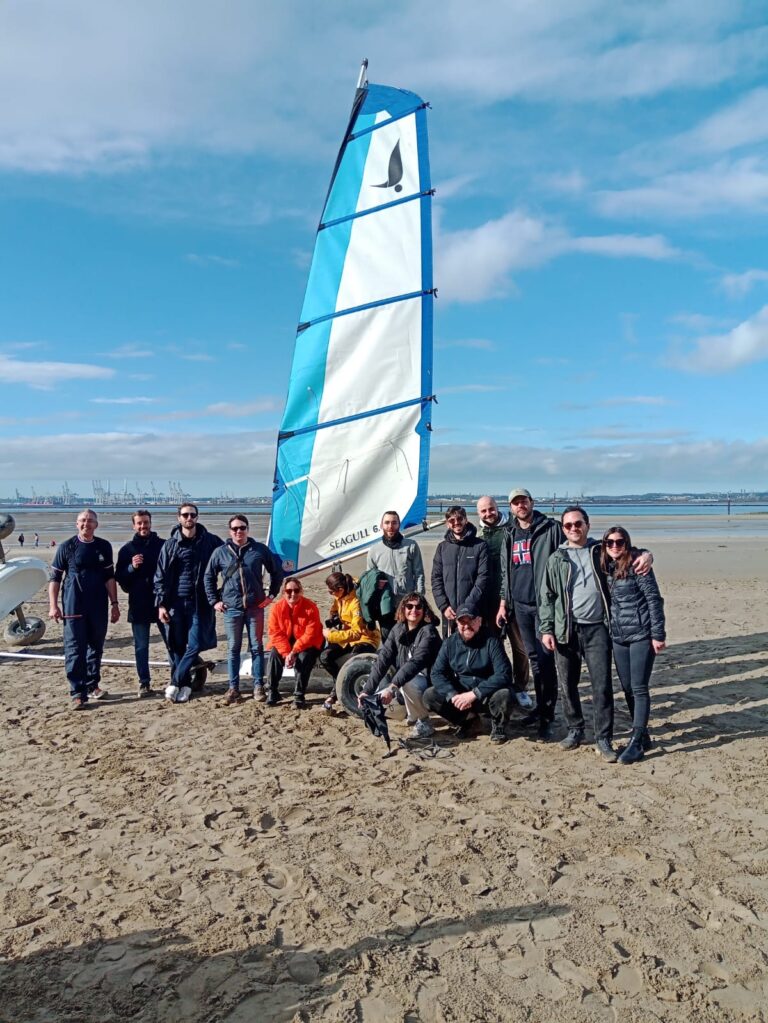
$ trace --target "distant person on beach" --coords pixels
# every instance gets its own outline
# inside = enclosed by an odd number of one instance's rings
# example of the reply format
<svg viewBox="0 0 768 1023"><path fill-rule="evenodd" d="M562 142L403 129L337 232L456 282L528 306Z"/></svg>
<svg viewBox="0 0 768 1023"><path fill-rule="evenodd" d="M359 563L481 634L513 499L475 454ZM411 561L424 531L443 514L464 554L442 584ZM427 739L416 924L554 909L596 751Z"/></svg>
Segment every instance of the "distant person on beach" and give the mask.
<svg viewBox="0 0 768 1023"><path fill-rule="evenodd" d="M568 731L560 746L567 751L577 749L584 741L585 725L578 691L582 660L586 661L591 686L596 750L608 762L615 763L618 758L612 744L614 713L611 673L611 642L609 630L610 598L606 575L600 560L602 544L588 537L589 518L585 508L571 504L563 510L561 521L567 540L548 558L539 600L542 645L554 654ZM646 569L652 560L648 551L639 562ZM633 552L633 560L637 562L640 552Z"/></svg>
<svg viewBox="0 0 768 1023"><path fill-rule="evenodd" d="M427 709L455 725L458 737L464 737L471 721L481 712L489 712L492 722L490 741L501 744L507 740L506 730L512 697L512 674L510 664L500 640L489 633L473 606L459 607L456 612L456 631L444 641L431 672L432 686L424 692L423 701Z"/></svg>
<svg viewBox="0 0 768 1023"><path fill-rule="evenodd" d="M108 694L100 686L103 650L109 621L116 623L120 616L114 572L112 547L110 543L94 535L99 523L95 511L87 508L76 516L77 534L64 542L58 547L52 563L49 587L49 618L63 622L65 670L70 687L72 709L83 709L88 703L89 697L99 700ZM58 606L60 594L62 598L62 607Z"/></svg>
<svg viewBox="0 0 768 1023"><path fill-rule="evenodd" d="M422 594L414 590L402 597L396 612L396 623L380 650L362 691L370 695L381 690L380 701L385 708L394 699L400 698L405 706L408 724L412 725L414 738L427 738L435 732L428 720L428 711L423 702L423 696L431 683L431 670L441 648L441 638L436 626L439 620Z"/></svg>
<svg viewBox="0 0 768 1023"><path fill-rule="evenodd" d="M152 516L148 510L138 510L132 516L132 524L135 531L133 538L119 550L115 573L118 584L128 595L128 620L131 624L136 668L139 682L138 697L143 698L152 696L149 651L151 625L158 623L158 610L155 605L153 582L163 541L152 529Z"/></svg>
<svg viewBox="0 0 768 1023"><path fill-rule="evenodd" d="M374 653L381 643L381 637L378 628L369 629L363 618L361 607L355 589L355 581L350 575L340 572L333 572L326 579L326 587L333 599L330 610L330 615L325 624L324 633L326 645L320 656L319 663L331 676L335 683L342 666L355 655L362 653ZM328 713L332 713L337 697L334 687L322 707Z"/></svg>
<svg viewBox="0 0 768 1023"><path fill-rule="evenodd" d="M215 550L205 571L205 589L208 600L213 609L222 614L228 646L228 684L227 705L233 705L242 702L240 691L240 672L242 637L245 629L252 666L252 689L254 701L261 702L265 701L263 636L264 628L264 611L278 593L284 574L280 563L266 545L249 537L249 520L245 514L234 514L228 521L229 537L225 544ZM269 591L265 591L264 572L269 575Z"/></svg>
<svg viewBox="0 0 768 1023"><path fill-rule="evenodd" d="M600 558L601 566L607 577L610 597L610 628L614 661L632 720L632 739L619 757L620 764L631 764L641 760L650 745L648 726L650 711L649 683L656 655L666 648L664 604L653 570L644 575L637 574L632 564L634 552L628 531L620 526L612 526L604 533Z"/></svg>
<svg viewBox="0 0 768 1023"><path fill-rule="evenodd" d="M155 601L172 668L171 681L165 692L170 702L183 702L190 697L192 670L202 651L217 646L215 615L206 595L203 575L213 552L224 543L221 538L211 533L198 521L199 513L197 506L189 501L178 507L178 522L161 548L154 580Z"/></svg>
<svg viewBox="0 0 768 1023"><path fill-rule="evenodd" d="M35 548L39 547L39 539L40 541L39 533L35 532L34 535L34 546Z"/></svg>
<svg viewBox="0 0 768 1023"><path fill-rule="evenodd" d="M395 510L384 511L380 524L382 539L368 549L366 570L375 569L387 576L396 604L409 592L425 593L425 576L421 551L415 539L404 537L400 531L401 519ZM394 611L388 620L379 619L385 629L393 627L395 619Z"/></svg>
<svg viewBox="0 0 768 1023"><path fill-rule="evenodd" d="M497 623L501 592L502 570L502 558L505 537L509 527L509 516L501 512L495 499L489 495L484 495L478 500L476 508L480 524L479 534L488 546L488 582L485 593L482 614L484 624L491 634L503 639L504 624L511 648L515 696L520 706L529 711L533 708L533 701L526 692L529 676L529 662L514 615L508 614L503 624Z"/></svg>
<svg viewBox="0 0 768 1023"><path fill-rule="evenodd" d="M304 595L301 579L290 577L284 582L281 596L270 608L268 624L268 655L266 673L269 690L267 704L271 706L279 701L279 685L285 668L293 669L295 678L293 700L295 709L307 708L306 693L311 673L324 643L323 629L317 605Z"/></svg>
<svg viewBox="0 0 768 1023"><path fill-rule="evenodd" d="M18 537L18 542L20 547L24 547L25 538L24 534L20 533Z"/></svg>
<svg viewBox="0 0 768 1023"><path fill-rule="evenodd" d="M431 586L434 599L443 617L442 624L443 636L450 635L456 628L456 609L463 606L470 606L478 616L482 614L489 573L487 544L477 536L477 528L467 520L466 509L457 505L452 505L445 511L446 530L445 539L436 546L431 575Z"/></svg>

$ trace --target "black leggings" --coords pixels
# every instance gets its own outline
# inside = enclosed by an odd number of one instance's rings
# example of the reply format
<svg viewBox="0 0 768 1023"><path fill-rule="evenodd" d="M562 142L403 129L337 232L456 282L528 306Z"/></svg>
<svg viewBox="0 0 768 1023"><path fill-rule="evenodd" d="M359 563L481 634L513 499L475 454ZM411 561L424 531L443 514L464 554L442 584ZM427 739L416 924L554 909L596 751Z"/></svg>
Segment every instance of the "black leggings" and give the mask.
<svg viewBox="0 0 768 1023"><path fill-rule="evenodd" d="M366 643L357 644L353 646L342 646L338 644L331 643L320 653L319 663L332 677L335 681L343 665L354 656L364 653L375 653L376 649L372 644Z"/></svg>
<svg viewBox="0 0 768 1023"><path fill-rule="evenodd" d="M633 719L633 729L647 728L650 712L650 704L649 683L656 655L650 642L650 638L635 643L623 644L613 641L613 653L618 676L624 693L629 711Z"/></svg>

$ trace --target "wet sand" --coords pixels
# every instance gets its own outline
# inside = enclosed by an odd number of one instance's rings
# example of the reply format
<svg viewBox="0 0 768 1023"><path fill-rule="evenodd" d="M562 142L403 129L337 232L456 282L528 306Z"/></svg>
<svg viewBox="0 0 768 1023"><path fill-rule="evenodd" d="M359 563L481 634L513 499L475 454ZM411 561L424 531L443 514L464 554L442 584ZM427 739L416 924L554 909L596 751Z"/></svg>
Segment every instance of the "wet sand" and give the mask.
<svg viewBox="0 0 768 1023"><path fill-rule="evenodd" d="M765 1021L768 1001L768 608L768 542L714 530L712 536L664 536L644 521L626 522L636 543L651 545L668 615L670 648L658 659L651 694L655 750L637 767L604 766L589 745L571 753L530 741L517 725L505 747L492 747L485 733L458 745L439 728L440 759L422 759L401 749L391 759L355 718L322 715L318 691L309 710L223 705L224 674L187 706L137 700L132 668L105 668L109 699L77 715L68 710L63 670L56 663L0 660L2 771L0 785L0 1021L162 1021L340 1021L347 1022L624 1021ZM132 657L126 616L109 634L106 656ZM100 533L119 545L131 535L122 517L103 516ZM61 652L61 627L52 624L34 653ZM617 696L617 740L624 741L629 724L621 696ZM328 599L320 578L306 583L325 611ZM227 517L205 512L202 521L221 534ZM155 523L164 536L174 516L160 516ZM423 542L428 562L439 535Z"/></svg>

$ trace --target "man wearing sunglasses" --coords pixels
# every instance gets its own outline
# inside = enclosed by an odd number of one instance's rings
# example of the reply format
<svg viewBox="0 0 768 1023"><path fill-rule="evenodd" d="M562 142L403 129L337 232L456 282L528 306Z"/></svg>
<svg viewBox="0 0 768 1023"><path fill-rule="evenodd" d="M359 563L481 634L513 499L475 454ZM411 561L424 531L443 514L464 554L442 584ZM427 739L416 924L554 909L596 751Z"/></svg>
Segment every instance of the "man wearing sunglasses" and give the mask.
<svg viewBox="0 0 768 1023"><path fill-rule="evenodd" d="M560 744L564 750L574 750L584 742L585 724L578 690L582 661L586 662L592 693L595 746L599 755L610 764L619 759L612 745L614 712L611 673L611 642L608 624L610 603L606 577L600 563L601 543L589 538L589 516L582 506L572 505L564 509L560 520L567 540L548 559L539 599L539 612L542 646L554 654L568 732ZM649 572L653 559L649 551L635 552L634 567L640 575Z"/></svg>
<svg viewBox="0 0 768 1023"><path fill-rule="evenodd" d="M162 632L168 648L172 671L171 683L166 692L168 699L175 703L180 695L188 699L192 669L201 651L214 648L217 644L214 612L206 596L204 580L204 571L213 552L224 543L221 538L211 533L198 521L199 513L197 506L189 501L178 507L178 524L161 548L154 580L155 601Z"/></svg>

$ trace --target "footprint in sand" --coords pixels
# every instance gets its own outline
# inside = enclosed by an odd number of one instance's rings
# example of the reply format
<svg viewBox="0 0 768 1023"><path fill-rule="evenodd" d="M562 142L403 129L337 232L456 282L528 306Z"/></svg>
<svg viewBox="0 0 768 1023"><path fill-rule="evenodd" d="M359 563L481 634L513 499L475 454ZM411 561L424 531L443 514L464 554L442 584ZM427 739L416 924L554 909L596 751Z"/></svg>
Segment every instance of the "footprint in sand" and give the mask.
<svg viewBox="0 0 768 1023"><path fill-rule="evenodd" d="M275 866L269 866L264 872L261 879L275 897L279 898L288 896L295 886L294 880L290 874L282 868Z"/></svg>

